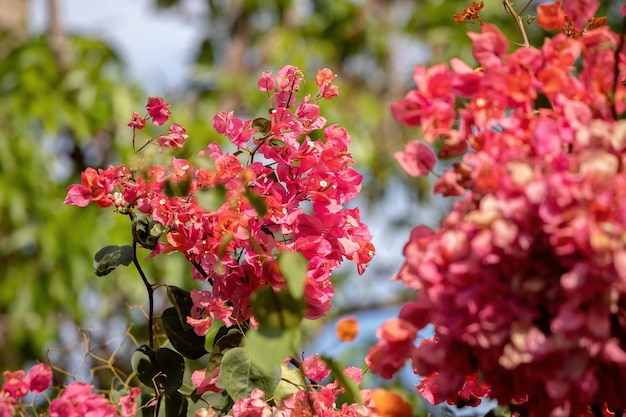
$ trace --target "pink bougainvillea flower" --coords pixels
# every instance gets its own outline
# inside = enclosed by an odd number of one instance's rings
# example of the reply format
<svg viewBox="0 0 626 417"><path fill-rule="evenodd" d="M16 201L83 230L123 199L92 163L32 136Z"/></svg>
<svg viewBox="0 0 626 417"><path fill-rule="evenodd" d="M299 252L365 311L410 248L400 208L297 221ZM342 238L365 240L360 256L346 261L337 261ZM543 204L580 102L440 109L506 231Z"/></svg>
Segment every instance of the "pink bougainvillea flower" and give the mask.
<svg viewBox="0 0 626 417"><path fill-rule="evenodd" d="M271 73L272 72L266 71L264 71L259 78L257 84L258 89L261 91L273 91L275 87L275 82L274 78Z"/></svg>
<svg viewBox="0 0 626 417"><path fill-rule="evenodd" d="M211 378L207 378L206 375L207 371L203 369L192 372L191 381L196 387L195 394L200 395L208 391L215 392L219 392L223 390L216 386L216 382L220 372L220 368L216 368L212 374Z"/></svg>
<svg viewBox="0 0 626 417"><path fill-rule="evenodd" d="M321 359L319 355L314 355L306 358L302 361L302 369L306 377L315 382L320 382L326 378L330 375L330 370L327 366L325 362Z"/></svg>
<svg viewBox="0 0 626 417"><path fill-rule="evenodd" d="M404 152L398 152L394 153L394 156L406 172L413 176L420 176L429 174L436 162L436 156L429 146L419 141L411 141L405 147Z"/></svg>
<svg viewBox="0 0 626 417"><path fill-rule="evenodd" d="M93 388L91 385L80 382L74 382L64 389L59 397L51 401L49 410L51 417L70 417L81 416L104 417L118 417L117 409L115 405L111 404L104 396L91 392Z"/></svg>
<svg viewBox="0 0 626 417"><path fill-rule="evenodd" d="M336 76L329 68L325 68L318 71L315 81L319 88L319 94L326 99L330 99L338 95L339 91L339 87L332 84L332 83Z"/></svg>
<svg viewBox="0 0 626 417"><path fill-rule="evenodd" d="M128 395L122 396L119 398L120 412L120 417L132 417L136 416L138 408L137 407L137 400L141 393L141 388L133 387Z"/></svg>
<svg viewBox="0 0 626 417"><path fill-rule="evenodd" d="M140 116L137 112L133 112L132 120L128 124L129 127L132 127L137 129L142 130L145 128L146 121L146 117Z"/></svg>
<svg viewBox="0 0 626 417"><path fill-rule="evenodd" d="M86 207L90 202L92 193L91 189L81 184L73 184L67 187L67 195L63 203L73 205L80 207Z"/></svg>
<svg viewBox="0 0 626 417"><path fill-rule="evenodd" d="M176 149L182 148L188 136L186 133L186 129L178 124L173 123L173 124L169 126L169 135L161 135L157 138L159 145Z"/></svg>
<svg viewBox="0 0 626 417"><path fill-rule="evenodd" d="M574 1L570 0L565 0L563 4L563 13L573 20L575 30L582 31L585 27L586 23L593 18L600 5L598 0L578 0Z"/></svg>
<svg viewBox="0 0 626 417"><path fill-rule="evenodd" d="M170 103L165 103L163 99L159 97L150 97L146 106L146 111L147 109L149 115L152 119L153 124L160 126L167 122L167 121L171 115L171 111L169 109Z"/></svg>
<svg viewBox="0 0 626 417"><path fill-rule="evenodd" d="M505 55L509 47L509 42L499 29L492 24L484 23L481 27L481 33L468 32L468 35L473 42L472 52L476 61L484 67L496 66L501 63L501 60Z"/></svg>
<svg viewBox="0 0 626 417"><path fill-rule="evenodd" d="M297 67L288 65L283 67L278 71L276 75L277 87L280 91L288 91L297 92L301 83L303 79L303 74Z"/></svg>
<svg viewBox="0 0 626 417"><path fill-rule="evenodd" d="M258 388L254 388L248 398L243 398L236 401L232 408L233 417L271 417L273 414L268 404L264 401L265 393Z"/></svg>
<svg viewBox="0 0 626 417"><path fill-rule="evenodd" d="M25 382L29 384L29 390L35 394L40 393L46 390L51 386L53 377L52 370L50 366L46 364L35 364L31 369L25 379Z"/></svg>
<svg viewBox="0 0 626 417"><path fill-rule="evenodd" d="M7 393L11 397L15 399L20 398L26 396L29 390L29 384L26 380L26 375L23 370L19 370L14 372L4 371L3 375L3 379L2 392Z"/></svg>

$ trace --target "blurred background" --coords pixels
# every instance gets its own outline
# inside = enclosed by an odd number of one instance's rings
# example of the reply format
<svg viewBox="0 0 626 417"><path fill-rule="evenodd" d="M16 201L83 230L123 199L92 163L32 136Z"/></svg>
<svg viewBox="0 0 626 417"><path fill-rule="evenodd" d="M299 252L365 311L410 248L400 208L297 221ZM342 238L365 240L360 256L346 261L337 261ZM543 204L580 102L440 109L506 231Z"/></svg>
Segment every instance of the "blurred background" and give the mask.
<svg viewBox="0 0 626 417"><path fill-rule="evenodd" d="M390 281L402 262L402 249L412 226L423 222L434 226L447 211L448 203L428 196L431 184L405 176L391 155L408 141L420 137L419 129L405 129L389 117L389 104L402 98L412 86L413 66L444 62L454 55L473 63L466 31L480 29L476 26L455 23L452 17L471 2L452 0L110 0L103 2L76 0L0 0L0 370L21 368L39 360L52 359L59 368L87 367L98 361L84 352L101 349L98 358L117 358L116 366L128 366L127 354L133 346L117 351L116 335L142 342L147 336L141 306L145 304L145 289L133 270L122 268L101 279L92 273L93 254L104 245L131 243L128 218L96 207L80 208L63 205L67 185L80 181L80 172L89 166L103 168L133 159L129 122L133 111L142 111L148 96L162 96L171 103L175 121L187 127L190 138L181 157L191 157L213 140L224 141L213 132L212 117L218 111L234 111L241 117L259 117L267 113L266 97L255 89L257 77L264 70L275 71L286 64L298 66L310 81L319 68L328 67L338 74L340 97L322 104L322 113L330 122L344 125L352 137L352 152L365 179L359 205L375 239L378 254L365 275L358 277L352 264L337 274L337 294L328 326L311 329L324 335L312 349L332 348L337 355L355 358L354 349L366 352L378 323L396 315L399 305L413 295ZM190 289L190 272L182 259L174 255L143 263L152 280ZM347 313L358 316L363 330L353 349L338 348L333 342L332 320ZM481 14L484 20L498 24L512 41L521 39L500 1L488 1ZM389 383L413 389L414 375ZM543 35L534 24L529 31L533 44L538 45ZM110 384L110 376L91 373L100 385Z"/></svg>

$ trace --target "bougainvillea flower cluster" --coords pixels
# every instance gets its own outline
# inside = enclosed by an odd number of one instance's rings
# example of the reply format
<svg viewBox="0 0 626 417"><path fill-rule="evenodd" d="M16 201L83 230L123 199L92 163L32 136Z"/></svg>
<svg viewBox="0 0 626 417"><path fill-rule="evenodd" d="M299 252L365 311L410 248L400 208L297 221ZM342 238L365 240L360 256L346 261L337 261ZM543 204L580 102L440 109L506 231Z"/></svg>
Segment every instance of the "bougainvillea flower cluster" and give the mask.
<svg viewBox="0 0 626 417"><path fill-rule="evenodd" d="M59 397L51 401L49 411L51 417L95 416L100 417L130 417L137 414L137 399L141 391L139 388L132 388L129 394L120 397L118 401L119 407L108 400L105 396L93 392L93 386L82 382L74 382L65 388ZM29 415L21 401L29 394L34 395L40 394L52 387L53 375L51 367L45 364L35 364L27 374L24 370L13 371L4 371L3 376L3 382L0 394L0 416L7 417Z"/></svg>
<svg viewBox="0 0 626 417"><path fill-rule="evenodd" d="M229 324L251 319L250 295L261 286L268 285L278 290L286 286L276 258L280 251L300 252L309 263L305 291L308 318L319 318L330 308L333 289L329 275L347 258L355 263L362 274L374 254L371 234L361 221L359 209L344 207L360 192L362 176L352 167L354 161L348 149L350 138L345 129L337 125L329 125L320 114L319 101L337 96L339 88L331 83L336 76L328 69L319 71L315 80L320 92L316 97L306 96L299 101L296 97L304 76L295 66L285 66L275 76L265 71L258 80L258 88L267 94L271 104L270 117L246 120L236 118L232 112L219 112L212 121L216 131L226 136L234 146L234 152L225 151L215 142L208 144L200 154L196 163L174 157L168 167L158 166L132 170L123 165L96 170L90 167L82 173L81 183L69 186L65 203L83 207L91 203L134 215L142 213L161 225L165 237L155 244L153 253L181 252L195 267L193 277L211 283L211 289L191 292L195 307L188 321L199 335L204 335L215 318ZM169 105L159 98L151 97L146 107L147 116L134 115L129 125L135 130L144 128L148 119L158 126L165 125L171 117ZM177 124L170 124L167 135L160 135L156 141L161 148L177 149L183 146L188 137L184 128ZM222 202L211 209L202 203L202 196L216 190L222 190ZM180 195L172 194L168 189L185 186L187 190Z"/></svg>
<svg viewBox="0 0 626 417"><path fill-rule="evenodd" d="M626 384L626 121L619 119L626 109L626 56L618 35L606 27L582 28L598 8L598 1L565 1L565 14L584 33L572 38L561 31L537 48L519 48L509 53L509 43L497 27L484 23L479 33L470 33L479 71L454 58L449 65L416 68L413 76L418 87L391 108L396 119L410 126L421 126L424 142L412 142L396 156L407 172L418 176L437 169L432 143L437 145L439 159L459 157L436 181L434 192L456 198L453 209L438 228L415 227L404 249L405 263L396 278L416 291L416 300L403 307L398 318L383 325L378 331L379 340L366 358L372 370L389 378L409 359L416 373L424 377L418 388L433 404L443 401L464 405L476 405L482 397L491 397L529 417L588 415L593 410L626 410L623 388ZM415 346L416 334L428 323L433 323L436 337ZM556 4L539 6L539 22L551 21L544 13L562 13Z"/></svg>

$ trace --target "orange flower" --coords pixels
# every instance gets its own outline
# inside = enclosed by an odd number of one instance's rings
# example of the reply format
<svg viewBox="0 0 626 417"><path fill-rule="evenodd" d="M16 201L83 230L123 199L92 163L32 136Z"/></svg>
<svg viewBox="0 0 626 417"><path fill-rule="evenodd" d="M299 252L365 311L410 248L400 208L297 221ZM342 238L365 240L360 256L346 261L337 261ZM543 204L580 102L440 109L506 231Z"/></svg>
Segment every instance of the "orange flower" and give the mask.
<svg viewBox="0 0 626 417"><path fill-rule="evenodd" d="M544 4L538 5L537 10L538 15L537 20L538 24L542 27L547 31L561 29L565 23L564 15L560 7L561 3L562 2L558 1L551 4Z"/></svg>
<svg viewBox="0 0 626 417"><path fill-rule="evenodd" d="M358 323L356 319L350 317L346 317L338 321L336 328L336 334L339 339L345 342L350 342L354 340L358 335L359 327Z"/></svg>
<svg viewBox="0 0 626 417"><path fill-rule="evenodd" d="M412 417L413 413L412 406L405 401L399 394L383 389L375 389L372 394L372 400L376 408L377 413L382 417Z"/></svg>

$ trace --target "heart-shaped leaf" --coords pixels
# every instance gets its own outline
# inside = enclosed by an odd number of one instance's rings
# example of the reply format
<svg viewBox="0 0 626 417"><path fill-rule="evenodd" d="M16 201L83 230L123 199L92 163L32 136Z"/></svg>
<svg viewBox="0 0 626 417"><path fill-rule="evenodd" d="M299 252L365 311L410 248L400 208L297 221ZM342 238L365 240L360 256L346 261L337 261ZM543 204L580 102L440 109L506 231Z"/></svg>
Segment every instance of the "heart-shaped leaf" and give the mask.
<svg viewBox="0 0 626 417"><path fill-rule="evenodd" d="M135 351L131 357L131 365L139 380L145 385L153 389L157 389L164 392L168 395L178 390L182 385L185 366L184 359L179 353L167 348L160 348L156 350L146 345L142 345Z"/></svg>
<svg viewBox="0 0 626 417"><path fill-rule="evenodd" d="M174 306L163 311L161 318L167 336L173 347L185 357L191 359L197 359L208 353L204 348L205 340L205 336L198 336L192 328L185 329L181 323L179 315Z"/></svg>
<svg viewBox="0 0 626 417"><path fill-rule="evenodd" d="M243 398L248 398L254 389L258 388L264 392L267 398L271 396L280 381L281 375L281 371L280 367L276 367L271 373L267 374L263 372L253 365L250 358L242 347L231 349L225 353L222 360L220 373L216 381L217 386L227 391L231 398L236 401Z"/></svg>

